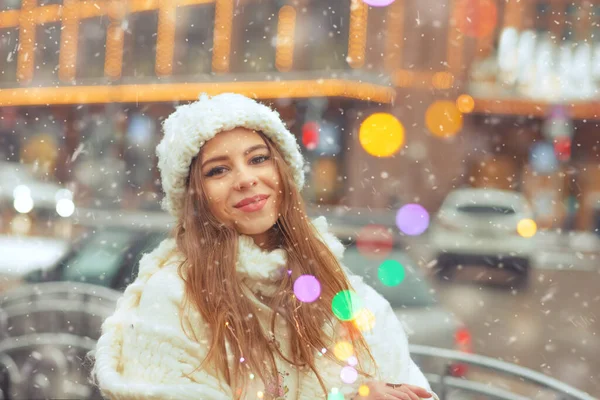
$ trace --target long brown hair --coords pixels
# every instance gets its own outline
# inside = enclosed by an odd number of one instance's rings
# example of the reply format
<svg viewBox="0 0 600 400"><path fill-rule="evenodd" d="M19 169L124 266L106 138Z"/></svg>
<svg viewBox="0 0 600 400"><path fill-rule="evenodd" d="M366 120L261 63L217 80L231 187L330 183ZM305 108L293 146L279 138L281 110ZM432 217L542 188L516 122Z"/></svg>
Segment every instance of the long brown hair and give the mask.
<svg viewBox="0 0 600 400"><path fill-rule="evenodd" d="M239 396L242 392L251 371L265 382L276 377L277 371L274 354L283 355L263 330L257 318L248 317L258 313L251 301L245 297L235 266L238 252L238 232L218 221L209 209L198 162L201 153L191 163L183 214L175 228L175 235L178 247L185 258L179 268L179 273L185 282L186 301L198 310L211 332L208 345L209 351L199 368L208 365L216 369ZM333 297L342 290L351 290L351 286L338 261L328 247L319 240L306 214L304 202L295 185L289 167L274 144L262 133L258 131L268 147L281 179L281 207L277 222L269 232L271 246L284 248L287 253L288 267L292 275L285 274L275 295L268 304L272 310L278 310L291 326L292 358L289 362L299 367L308 367L315 373L325 393L327 388L315 365L315 354L325 348L330 348L333 338L326 335L323 329L327 324L333 328L340 328L352 343L357 355L367 355L375 363L367 344L359 329L350 322L342 322L339 326L331 308ZM293 294L293 282L303 274L315 275L321 285L321 298L313 303L301 303ZM233 372L228 365L226 342L230 345L233 356ZM372 376L362 369L359 357L358 371L365 376ZM275 333L275 311L271 319L271 331ZM324 355L341 364L333 355L331 350ZM244 364L238 362L243 356Z"/></svg>

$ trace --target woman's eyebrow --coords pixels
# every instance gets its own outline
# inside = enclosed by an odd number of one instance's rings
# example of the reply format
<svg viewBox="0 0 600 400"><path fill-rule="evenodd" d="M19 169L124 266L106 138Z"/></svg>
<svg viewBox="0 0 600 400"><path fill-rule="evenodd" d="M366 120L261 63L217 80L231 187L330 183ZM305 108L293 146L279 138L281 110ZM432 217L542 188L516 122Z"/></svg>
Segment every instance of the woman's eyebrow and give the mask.
<svg viewBox="0 0 600 400"><path fill-rule="evenodd" d="M220 155L222 156L217 156L207 160L203 162L201 168L203 168L206 164L217 161L221 161L229 159L229 155ZM244 155L246 155L256 150L261 149L268 149L267 145L262 144L258 144L250 147L244 151Z"/></svg>

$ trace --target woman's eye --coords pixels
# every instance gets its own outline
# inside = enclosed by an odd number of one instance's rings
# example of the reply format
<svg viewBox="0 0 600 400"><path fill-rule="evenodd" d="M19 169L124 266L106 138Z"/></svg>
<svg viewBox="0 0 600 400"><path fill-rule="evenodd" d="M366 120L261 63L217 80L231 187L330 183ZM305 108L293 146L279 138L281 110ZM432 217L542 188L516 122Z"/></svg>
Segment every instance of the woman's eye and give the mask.
<svg viewBox="0 0 600 400"><path fill-rule="evenodd" d="M262 163L270 159L270 156L261 155L261 156L254 157L251 161L253 164ZM209 177L220 174L222 170L226 169L223 167L216 167L212 169L205 176Z"/></svg>
<svg viewBox="0 0 600 400"><path fill-rule="evenodd" d="M263 155L262 155L260 156L255 157L251 160L254 162L257 160L263 160L261 161L257 161L260 163L265 161L269 159L271 157Z"/></svg>

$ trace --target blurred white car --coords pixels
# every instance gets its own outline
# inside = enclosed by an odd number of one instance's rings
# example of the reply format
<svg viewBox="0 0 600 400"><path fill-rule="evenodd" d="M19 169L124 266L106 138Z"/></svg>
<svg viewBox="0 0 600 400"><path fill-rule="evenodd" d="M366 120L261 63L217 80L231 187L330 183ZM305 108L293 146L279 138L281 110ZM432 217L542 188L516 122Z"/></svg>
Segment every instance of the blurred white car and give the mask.
<svg viewBox="0 0 600 400"><path fill-rule="evenodd" d="M23 235L60 236L60 232L50 230L47 235L41 235L44 226L60 228L74 213L76 208L73 199L73 192L58 183L43 180L36 177L29 165L11 162L0 162L0 231L3 233Z"/></svg>
<svg viewBox="0 0 600 400"><path fill-rule="evenodd" d="M520 274L519 283L526 283L534 248L534 241L532 237L535 233L535 224L528 232L516 229L521 221L533 223L533 212L525 197L519 192L494 189L467 188L454 190L447 196L430 227L430 241L437 255L438 265L441 270L461 264L474 264L510 268Z"/></svg>

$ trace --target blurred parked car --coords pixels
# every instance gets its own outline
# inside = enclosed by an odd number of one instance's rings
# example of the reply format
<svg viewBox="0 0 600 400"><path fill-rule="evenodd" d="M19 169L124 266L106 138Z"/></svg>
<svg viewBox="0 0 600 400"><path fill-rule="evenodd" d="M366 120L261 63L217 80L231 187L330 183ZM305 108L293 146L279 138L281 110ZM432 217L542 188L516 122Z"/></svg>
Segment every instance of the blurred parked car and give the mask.
<svg viewBox="0 0 600 400"><path fill-rule="evenodd" d="M446 197L430 228L431 243L437 254L438 264L442 271L459 264L471 264L507 267L517 272L519 276L518 283L526 283L534 248L534 242L529 233L519 232L517 228L521 221L533 219L533 214L527 201L523 195L517 192L492 189L469 188L454 190ZM530 233L534 234L536 229L532 229Z"/></svg>
<svg viewBox="0 0 600 400"><path fill-rule="evenodd" d="M344 263L354 273L364 277L365 281L384 296L395 310L406 331L411 343L461 350L471 352L471 336L463 324L437 301L434 291L414 261L403 251L393 251L386 259L394 259L404 266L406 274L404 281L396 287L389 287L382 284L377 277L378 262L368 259L359 252L355 244L345 238L346 251L344 257ZM117 227L93 229L81 240L51 269L34 271L26 276L25 281L29 283L57 281L72 281L98 285L121 291L136 278L139 259L143 254L152 250L166 237L167 233L162 231L147 231ZM462 365L453 365L450 370L453 375L458 376L466 373ZM444 368L438 365L431 368Z"/></svg>

